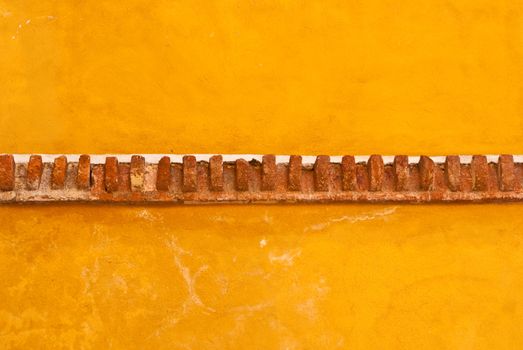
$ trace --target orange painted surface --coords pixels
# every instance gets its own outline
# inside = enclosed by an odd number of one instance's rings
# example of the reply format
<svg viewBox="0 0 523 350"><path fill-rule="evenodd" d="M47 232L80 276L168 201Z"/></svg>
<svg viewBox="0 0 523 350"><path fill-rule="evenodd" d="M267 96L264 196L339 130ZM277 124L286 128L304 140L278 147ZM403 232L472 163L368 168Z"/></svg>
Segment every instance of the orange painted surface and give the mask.
<svg viewBox="0 0 523 350"><path fill-rule="evenodd" d="M38 152L43 153L130 153L302 153L306 154L371 153L403 154L492 153L522 153L523 73L523 5L517 1L476 0L452 1L331 1L172 1L162 0L29 2L0 0L0 84L2 91L0 102L1 127L17 136L1 140L2 151L14 153Z"/></svg>
<svg viewBox="0 0 523 350"><path fill-rule="evenodd" d="M14 153L229 153L370 154L522 153L523 9L519 2L481 1L308 1L181 1L31 2L0 1L0 151ZM521 205L515 205L425 206L399 205L141 207L109 206L1 206L0 216L0 348L229 349L395 349L521 349L523 266Z"/></svg>

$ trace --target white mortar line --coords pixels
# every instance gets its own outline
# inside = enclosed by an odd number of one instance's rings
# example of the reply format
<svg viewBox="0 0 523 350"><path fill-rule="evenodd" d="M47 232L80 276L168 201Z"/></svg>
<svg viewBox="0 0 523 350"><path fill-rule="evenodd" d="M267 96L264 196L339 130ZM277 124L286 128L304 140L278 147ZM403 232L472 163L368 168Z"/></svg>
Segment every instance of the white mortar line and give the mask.
<svg viewBox="0 0 523 350"><path fill-rule="evenodd" d="M92 164L101 164L105 163L105 158L109 156L116 156L120 162L130 162L132 154L90 154ZM146 162L151 163L158 163L163 156L169 156L172 162L181 163L184 155L180 154L139 154L145 157ZM263 155L257 154L222 154L223 162L231 162L241 158L248 160L254 159L261 162ZM65 155L70 162L77 162L81 154L41 154L43 162L52 163L57 156ZM16 163L28 163L31 154L14 154L13 156ZM302 164L313 164L317 157L313 155L302 155ZM213 154L194 154L197 161L208 161ZM289 155L276 155L276 159L277 163L287 163L289 160ZM472 155L459 155L462 164L469 164L472 159ZM444 163L446 156L429 156L435 163ZM359 155L354 157L356 162L366 162L370 155ZM487 162L497 162L499 155L487 155ZM409 163L416 164L419 160L420 156L408 156ZM392 163L395 156L382 156L384 163ZM340 163L343 156L331 156L331 162ZM514 155L514 161L517 163L523 163L523 155Z"/></svg>

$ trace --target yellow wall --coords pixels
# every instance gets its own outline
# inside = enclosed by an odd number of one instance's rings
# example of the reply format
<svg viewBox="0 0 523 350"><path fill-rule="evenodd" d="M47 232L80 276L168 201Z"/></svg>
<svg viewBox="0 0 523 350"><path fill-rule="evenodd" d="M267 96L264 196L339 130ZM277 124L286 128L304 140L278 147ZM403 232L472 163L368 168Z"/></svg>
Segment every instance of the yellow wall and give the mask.
<svg viewBox="0 0 523 350"><path fill-rule="evenodd" d="M445 1L118 1L0 1L0 151L16 153L298 153L419 154L523 152L523 5L516 1L481 0ZM0 206L0 348L171 349L381 349L388 348L511 349L523 347L523 301L523 265L521 205L422 206L388 205L163 207L149 206Z"/></svg>

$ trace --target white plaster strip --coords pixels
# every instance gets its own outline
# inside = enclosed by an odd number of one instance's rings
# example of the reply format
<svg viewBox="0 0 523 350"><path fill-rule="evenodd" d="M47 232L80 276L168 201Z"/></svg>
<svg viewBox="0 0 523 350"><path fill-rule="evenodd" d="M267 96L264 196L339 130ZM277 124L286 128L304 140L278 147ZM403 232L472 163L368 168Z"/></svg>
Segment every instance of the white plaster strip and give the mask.
<svg viewBox="0 0 523 350"><path fill-rule="evenodd" d="M105 158L109 156L116 156L120 162L130 162L132 154L91 154L91 163L96 164L101 164L105 163ZM181 163L184 155L176 154L139 154L145 157L146 162L151 163L158 163L163 156L169 156L172 162ZM241 158L248 160L255 159L262 162L262 155L256 154L223 154L223 162L231 162ZM31 154L13 154L16 163L28 163ZM55 158L63 154L41 154L43 162L52 163ZM312 164L316 161L316 156L308 155L304 155L302 159L303 164ZM213 154L193 154L198 161L208 161ZM289 155L276 155L276 159L277 163L285 163L289 161ZM79 158L80 154L65 154L69 162L77 162ZM462 164L470 164L472 156L468 155L459 155ZM431 156L430 158L437 163L444 163L446 156ZM355 157L356 162L366 162L370 156L366 155L360 155ZM420 156L408 156L409 163L416 164L419 160ZM385 164L393 162L395 156L382 156ZM497 162L499 155L487 155L488 162ZM523 163L523 155L514 155L514 161L517 163ZM331 156L331 161L337 163L341 162L342 156Z"/></svg>

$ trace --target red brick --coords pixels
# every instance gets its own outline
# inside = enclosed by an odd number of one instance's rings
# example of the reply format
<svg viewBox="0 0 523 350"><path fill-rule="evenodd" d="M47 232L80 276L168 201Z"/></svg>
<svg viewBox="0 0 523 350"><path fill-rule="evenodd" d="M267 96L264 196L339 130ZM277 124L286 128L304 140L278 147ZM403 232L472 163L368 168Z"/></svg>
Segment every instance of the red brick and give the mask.
<svg viewBox="0 0 523 350"><path fill-rule="evenodd" d="M55 158L52 172L51 181L51 189L63 189L64 187L67 174L67 159L64 155L59 157Z"/></svg>
<svg viewBox="0 0 523 350"><path fill-rule="evenodd" d="M473 185L472 187L474 191L487 191L488 189L489 173L488 164L486 156L482 155L474 155L472 159L471 165L471 169L472 181Z"/></svg>
<svg viewBox="0 0 523 350"><path fill-rule="evenodd" d="M105 181L105 188L107 192L114 192L118 191L119 185L119 168L118 159L115 157L106 157L105 168L104 183Z"/></svg>
<svg viewBox="0 0 523 350"><path fill-rule="evenodd" d="M119 163L118 166L118 187L117 191L123 193L132 191L131 190L130 165L130 164L131 163Z"/></svg>
<svg viewBox="0 0 523 350"><path fill-rule="evenodd" d="M196 157L188 155L183 157L183 192L195 192L197 189L197 178Z"/></svg>
<svg viewBox="0 0 523 350"><path fill-rule="evenodd" d="M435 165L433 160L429 157L425 156L421 156L419 161L418 166L420 181L420 189L424 191L429 191L433 190L434 186L435 170Z"/></svg>
<svg viewBox="0 0 523 350"><path fill-rule="evenodd" d="M384 165L383 158L379 155L372 155L369 159L367 164L368 168L369 184L369 191L381 191L383 182L384 172Z"/></svg>
<svg viewBox="0 0 523 350"><path fill-rule="evenodd" d="M356 170L356 165L354 156L345 155L342 158L341 168L342 172L342 189L345 191L358 191L357 181Z"/></svg>
<svg viewBox="0 0 523 350"><path fill-rule="evenodd" d="M130 171L130 183L131 191L136 192L140 192L144 190L144 186L145 164L145 158L142 156L136 155L131 156Z"/></svg>
<svg viewBox="0 0 523 350"><path fill-rule="evenodd" d="M223 175L223 159L221 155L215 155L210 158L209 163L210 183L210 187L211 191L223 191L223 184L224 180Z"/></svg>
<svg viewBox="0 0 523 350"><path fill-rule="evenodd" d="M445 175L448 187L453 192L461 190L461 167L460 160L459 156L454 155L446 156L445 167Z"/></svg>
<svg viewBox="0 0 523 350"><path fill-rule="evenodd" d="M238 159L237 161L236 159L235 175L236 179L236 189L239 191L245 191L249 190L250 165L249 164L246 160L242 159Z"/></svg>
<svg viewBox="0 0 523 350"><path fill-rule="evenodd" d="M499 186L501 191L510 191L514 190L515 186L515 172L513 156L511 155L500 155L498 162L498 170Z"/></svg>
<svg viewBox="0 0 523 350"><path fill-rule="evenodd" d="M79 157L76 181L77 188L83 190L87 190L90 188L91 176L91 171L90 156L84 154Z"/></svg>
<svg viewBox="0 0 523 350"><path fill-rule="evenodd" d="M15 181L15 164L14 159L12 155L0 155L0 191L11 191L14 189Z"/></svg>
<svg viewBox="0 0 523 350"><path fill-rule="evenodd" d="M291 191L301 191L302 166L302 157L298 155L291 155L289 160L288 171L288 189Z"/></svg>
<svg viewBox="0 0 523 350"><path fill-rule="evenodd" d="M42 157L39 155L31 155L27 167L26 186L28 190L35 190L39 189L40 184L43 170L43 166Z"/></svg>
<svg viewBox="0 0 523 350"><path fill-rule="evenodd" d="M316 191L329 191L329 177L330 157L325 155L319 155L316 159L314 166L314 183Z"/></svg>
<svg viewBox="0 0 523 350"><path fill-rule="evenodd" d="M156 187L158 191L168 191L171 180L171 159L167 156L163 156L160 160L158 164L157 175Z"/></svg>
<svg viewBox="0 0 523 350"><path fill-rule="evenodd" d="M262 159L262 180L261 187L262 191L272 191L275 189L276 181L276 159L275 155L269 154L271 155L264 155Z"/></svg>
<svg viewBox="0 0 523 350"><path fill-rule="evenodd" d="M91 193L98 195L101 193L106 191L105 186L105 166L102 164L94 164L92 165L91 174L92 185L91 188Z"/></svg>
<svg viewBox="0 0 523 350"><path fill-rule="evenodd" d="M395 188L396 191L406 191L407 187L409 175L409 167L408 156L404 155L399 155L394 157L393 168Z"/></svg>

